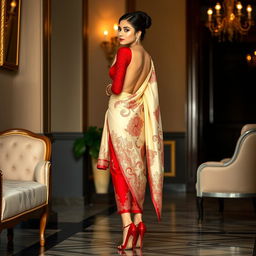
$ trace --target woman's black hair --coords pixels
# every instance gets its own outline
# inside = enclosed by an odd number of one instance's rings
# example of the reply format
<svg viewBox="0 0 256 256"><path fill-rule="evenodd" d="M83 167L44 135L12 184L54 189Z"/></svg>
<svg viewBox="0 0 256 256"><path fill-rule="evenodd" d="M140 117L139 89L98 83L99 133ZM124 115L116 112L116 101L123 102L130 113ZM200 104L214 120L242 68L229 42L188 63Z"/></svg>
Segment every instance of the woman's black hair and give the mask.
<svg viewBox="0 0 256 256"><path fill-rule="evenodd" d="M141 40L143 40L145 35L145 30L149 28L151 25L151 17L146 13L141 11L137 11L135 12L127 13L120 17L119 22L119 23L123 20L127 20L134 28L136 32L139 31L141 31Z"/></svg>

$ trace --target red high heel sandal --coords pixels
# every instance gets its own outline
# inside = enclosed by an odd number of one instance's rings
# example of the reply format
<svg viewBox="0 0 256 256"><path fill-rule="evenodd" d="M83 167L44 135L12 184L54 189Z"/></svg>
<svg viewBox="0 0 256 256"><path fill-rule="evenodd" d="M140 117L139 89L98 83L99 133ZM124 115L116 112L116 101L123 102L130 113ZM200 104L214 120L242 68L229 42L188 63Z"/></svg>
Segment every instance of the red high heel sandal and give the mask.
<svg viewBox="0 0 256 256"><path fill-rule="evenodd" d="M143 246L143 241L144 235L146 231L146 225L142 222L140 222L137 226L136 231L137 229L136 239L133 240L134 244L133 243L133 248L135 248L137 243L138 239L140 239L140 246L138 247L142 248Z"/></svg>
<svg viewBox="0 0 256 256"><path fill-rule="evenodd" d="M124 244L123 244L119 246L118 247L119 250L125 250L127 246L129 239L132 235L133 239L132 244L132 248L127 248L129 249L133 249L134 240L138 240L136 238L137 233L137 229L135 225L133 224L135 223L130 223L130 224L122 228L124 229L128 227L129 227L125 240Z"/></svg>

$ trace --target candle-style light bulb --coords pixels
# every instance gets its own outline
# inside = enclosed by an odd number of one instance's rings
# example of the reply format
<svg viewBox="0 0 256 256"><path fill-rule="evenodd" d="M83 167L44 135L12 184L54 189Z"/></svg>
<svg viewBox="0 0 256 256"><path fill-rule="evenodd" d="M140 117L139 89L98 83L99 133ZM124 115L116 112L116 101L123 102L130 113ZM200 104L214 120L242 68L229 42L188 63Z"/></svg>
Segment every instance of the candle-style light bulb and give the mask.
<svg viewBox="0 0 256 256"><path fill-rule="evenodd" d="M252 58L250 54L248 54L246 55L246 59L249 63L252 59Z"/></svg>
<svg viewBox="0 0 256 256"><path fill-rule="evenodd" d="M241 10L243 6L242 6L241 2L238 2L236 6L237 8L237 9Z"/></svg>
<svg viewBox="0 0 256 256"><path fill-rule="evenodd" d="M17 5L16 1L14 0L10 3L10 7L11 5L10 13L13 13L15 8Z"/></svg>
<svg viewBox="0 0 256 256"><path fill-rule="evenodd" d="M248 5L246 11L247 9L248 15L248 19L251 19L251 15L252 9L251 5Z"/></svg>
<svg viewBox="0 0 256 256"><path fill-rule="evenodd" d="M212 18L213 11L210 7L207 12L208 16L208 21L211 22Z"/></svg>
<svg viewBox="0 0 256 256"><path fill-rule="evenodd" d="M118 25L116 24L114 24L113 28L115 32L116 37L118 34Z"/></svg>
<svg viewBox="0 0 256 256"><path fill-rule="evenodd" d="M115 23L113 27L116 32L118 29L118 25L116 24Z"/></svg>
<svg viewBox="0 0 256 256"><path fill-rule="evenodd" d="M238 15L241 15L241 11L243 7L241 3L242 2L237 2L236 7L238 11Z"/></svg>
<svg viewBox="0 0 256 256"><path fill-rule="evenodd" d="M103 33L104 35L104 41L107 41L107 37L109 32L106 30L105 29Z"/></svg>
<svg viewBox="0 0 256 256"><path fill-rule="evenodd" d="M14 0L10 3L11 7L16 7L16 5L17 5L15 0Z"/></svg>
<svg viewBox="0 0 256 256"><path fill-rule="evenodd" d="M219 15L220 15L221 6L220 3L217 3L215 7L216 11L216 14Z"/></svg>

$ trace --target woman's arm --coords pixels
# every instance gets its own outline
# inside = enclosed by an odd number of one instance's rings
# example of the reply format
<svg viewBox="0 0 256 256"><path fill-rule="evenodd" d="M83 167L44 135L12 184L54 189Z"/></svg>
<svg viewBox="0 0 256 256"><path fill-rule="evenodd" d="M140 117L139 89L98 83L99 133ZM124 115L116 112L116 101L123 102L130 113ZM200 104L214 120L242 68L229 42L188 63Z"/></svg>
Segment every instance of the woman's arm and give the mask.
<svg viewBox="0 0 256 256"><path fill-rule="evenodd" d="M120 94L122 91L125 77L127 68L131 61L132 54L131 53L131 49L128 47L122 47L118 49L115 66L115 73L114 78L112 84L111 91L115 94Z"/></svg>

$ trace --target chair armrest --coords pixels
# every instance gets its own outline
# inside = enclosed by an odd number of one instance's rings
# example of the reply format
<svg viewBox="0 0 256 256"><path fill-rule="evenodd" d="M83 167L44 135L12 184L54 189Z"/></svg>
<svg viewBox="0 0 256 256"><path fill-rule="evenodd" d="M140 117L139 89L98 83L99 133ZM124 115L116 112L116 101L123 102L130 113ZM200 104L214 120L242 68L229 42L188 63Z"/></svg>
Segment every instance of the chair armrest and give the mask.
<svg viewBox="0 0 256 256"><path fill-rule="evenodd" d="M207 162L205 162L200 165L197 170L197 179L195 187L196 187L197 195L197 196L201 196L202 195L201 186L201 175L203 170L207 167L223 167L224 165L224 163L223 162L209 161Z"/></svg>
<svg viewBox="0 0 256 256"><path fill-rule="evenodd" d="M226 163L230 161L232 159L230 158L225 158L221 160L222 163Z"/></svg>
<svg viewBox="0 0 256 256"><path fill-rule="evenodd" d="M35 168L34 177L35 181L45 185L47 186L47 201L48 203L50 192L50 168L51 164L50 161L39 161Z"/></svg>
<svg viewBox="0 0 256 256"><path fill-rule="evenodd" d="M41 161L36 165L34 175L35 181L40 182L38 183L45 184L49 189L49 183L50 169L51 163L48 161Z"/></svg>
<svg viewBox="0 0 256 256"><path fill-rule="evenodd" d="M221 161L222 162L209 161L204 163L203 162L202 167L208 167L206 166L213 167L223 166L225 164Z"/></svg>

